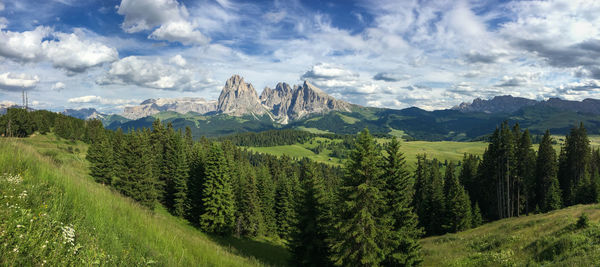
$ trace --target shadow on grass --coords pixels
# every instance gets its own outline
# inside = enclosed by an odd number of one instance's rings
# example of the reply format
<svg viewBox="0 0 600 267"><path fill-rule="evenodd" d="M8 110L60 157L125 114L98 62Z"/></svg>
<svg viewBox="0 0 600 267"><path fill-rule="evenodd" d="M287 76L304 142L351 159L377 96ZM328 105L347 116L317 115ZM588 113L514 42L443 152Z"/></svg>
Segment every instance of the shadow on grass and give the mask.
<svg viewBox="0 0 600 267"><path fill-rule="evenodd" d="M223 236L209 235L210 239L224 247L230 248L233 253L246 257L252 257L268 265L275 266L288 266L288 261L290 257L290 252L285 247L278 245L269 243L268 241L260 241L241 237L239 238L232 236Z"/></svg>

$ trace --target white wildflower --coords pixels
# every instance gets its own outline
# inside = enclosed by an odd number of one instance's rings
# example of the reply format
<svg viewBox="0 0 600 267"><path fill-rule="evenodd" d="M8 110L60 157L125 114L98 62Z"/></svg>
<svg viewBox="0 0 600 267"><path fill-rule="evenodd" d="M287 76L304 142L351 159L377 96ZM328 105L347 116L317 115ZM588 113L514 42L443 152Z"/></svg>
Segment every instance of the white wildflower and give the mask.
<svg viewBox="0 0 600 267"><path fill-rule="evenodd" d="M74 245L75 235L75 231L73 227L72 229L72 225L70 226L63 226L62 228L61 226L63 238L66 240L62 243L69 243L72 245Z"/></svg>
<svg viewBox="0 0 600 267"><path fill-rule="evenodd" d="M21 228L25 226L19 224L20 225L15 226L18 228Z"/></svg>

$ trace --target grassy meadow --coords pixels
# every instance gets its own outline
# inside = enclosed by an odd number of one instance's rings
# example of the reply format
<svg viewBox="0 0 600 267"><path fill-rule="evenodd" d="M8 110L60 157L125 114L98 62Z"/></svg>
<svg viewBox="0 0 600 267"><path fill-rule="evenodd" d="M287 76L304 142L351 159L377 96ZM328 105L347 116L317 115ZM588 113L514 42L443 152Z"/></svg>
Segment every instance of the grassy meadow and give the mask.
<svg viewBox="0 0 600 267"><path fill-rule="evenodd" d="M153 212L146 209L106 187L94 182L88 174L88 164L85 158L87 144L62 140L50 135L38 135L24 139L0 138L0 219L0 265L7 266L45 265L56 266L91 265L130 266L148 265L169 266L242 266L285 265L289 253L282 247L269 242L229 237L225 238L206 235L160 208Z"/></svg>
<svg viewBox="0 0 600 267"><path fill-rule="evenodd" d="M505 219L486 224L477 228L458 233L426 238L421 240L424 256L423 266L596 266L600 260L600 204L574 206L548 213ZM588 227L581 228L577 226L578 217L584 213L588 214L590 222Z"/></svg>

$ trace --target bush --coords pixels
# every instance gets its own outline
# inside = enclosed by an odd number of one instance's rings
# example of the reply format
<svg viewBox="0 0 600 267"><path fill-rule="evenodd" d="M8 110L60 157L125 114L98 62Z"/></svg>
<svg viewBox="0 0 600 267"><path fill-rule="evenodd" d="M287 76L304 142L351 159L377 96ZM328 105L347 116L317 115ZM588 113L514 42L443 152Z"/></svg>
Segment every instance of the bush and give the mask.
<svg viewBox="0 0 600 267"><path fill-rule="evenodd" d="M587 213L582 213L579 218L576 225L578 229L580 229L587 228L589 225L589 215L588 217Z"/></svg>

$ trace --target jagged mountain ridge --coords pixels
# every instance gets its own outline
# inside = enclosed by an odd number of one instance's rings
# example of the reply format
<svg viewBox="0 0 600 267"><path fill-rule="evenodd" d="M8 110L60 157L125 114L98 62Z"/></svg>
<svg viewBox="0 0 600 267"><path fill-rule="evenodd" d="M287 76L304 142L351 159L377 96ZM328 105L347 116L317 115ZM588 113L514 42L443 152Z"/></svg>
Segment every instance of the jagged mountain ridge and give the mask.
<svg viewBox="0 0 600 267"><path fill-rule="evenodd" d="M89 119L103 119L108 115L98 112L96 109L92 108L83 108L81 109L66 109L62 112L61 113L65 115L77 118L86 120Z"/></svg>
<svg viewBox="0 0 600 267"><path fill-rule="evenodd" d="M539 101L520 97L515 97L508 95L496 96L492 99L486 100L479 98L474 99L472 103L466 103L464 102L452 108L453 110L457 110L463 112L481 112L494 114L497 113L504 113L511 114L520 110L526 107L544 107L570 111L600 115L600 100L594 99L585 99L581 101L577 101L565 100L557 98L550 98L546 100Z"/></svg>
<svg viewBox="0 0 600 267"><path fill-rule="evenodd" d="M245 82L243 77L234 75L226 81L217 101L200 98L147 99L137 106L126 107L122 116L129 119L137 119L156 114L163 111L173 111L183 114L190 112L195 112L201 114L213 113L218 114L225 114L238 117L246 115L259 116L267 115L274 121L281 124L286 124L291 121L300 119L308 115L318 113L326 113L330 111L342 111L349 112L352 104L334 98L315 86L306 81L301 85L291 86L285 83L278 83L275 89L265 88L259 97L252 84Z"/></svg>

